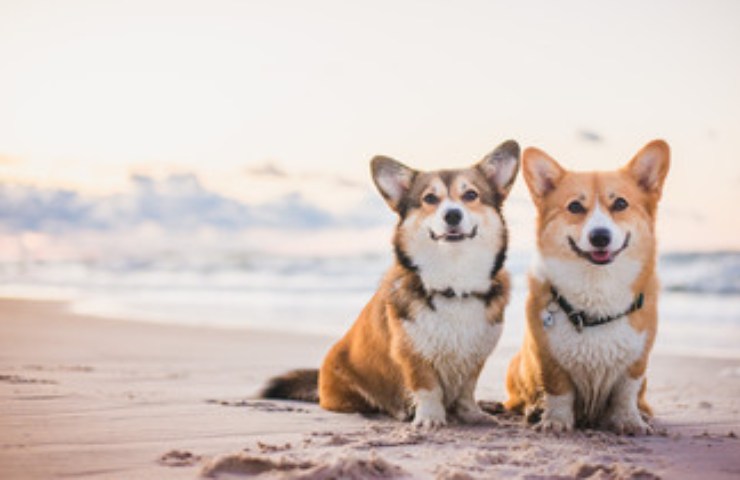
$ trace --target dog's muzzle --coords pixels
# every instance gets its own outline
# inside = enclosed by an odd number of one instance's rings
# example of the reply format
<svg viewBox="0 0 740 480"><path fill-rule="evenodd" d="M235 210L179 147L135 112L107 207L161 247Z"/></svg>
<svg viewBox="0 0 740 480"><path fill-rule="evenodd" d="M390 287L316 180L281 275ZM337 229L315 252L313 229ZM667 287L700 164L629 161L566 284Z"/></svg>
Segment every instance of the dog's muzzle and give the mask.
<svg viewBox="0 0 740 480"><path fill-rule="evenodd" d="M445 233L441 234L435 234L435 232L430 229L430 236L432 240L437 241L457 242L462 241L468 239L473 239L477 234L478 228L476 224L471 231L467 234L456 229L449 229Z"/></svg>

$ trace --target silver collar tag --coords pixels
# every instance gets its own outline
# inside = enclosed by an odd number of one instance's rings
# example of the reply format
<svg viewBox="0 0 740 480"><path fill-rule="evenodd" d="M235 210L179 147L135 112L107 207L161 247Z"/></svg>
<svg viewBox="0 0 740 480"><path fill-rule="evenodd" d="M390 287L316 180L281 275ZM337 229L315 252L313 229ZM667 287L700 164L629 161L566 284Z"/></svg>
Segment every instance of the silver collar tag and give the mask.
<svg viewBox="0 0 740 480"><path fill-rule="evenodd" d="M555 314L559 309L558 304L554 301L550 301L546 307L541 313L541 319L543 323L543 326L547 328L552 326L555 321Z"/></svg>

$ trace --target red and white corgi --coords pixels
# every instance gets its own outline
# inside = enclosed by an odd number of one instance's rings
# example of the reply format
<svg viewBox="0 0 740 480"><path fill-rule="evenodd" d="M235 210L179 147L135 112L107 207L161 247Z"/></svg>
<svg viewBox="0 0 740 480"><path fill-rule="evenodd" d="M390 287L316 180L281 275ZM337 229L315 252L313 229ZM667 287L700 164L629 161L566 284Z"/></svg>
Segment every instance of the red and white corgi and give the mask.
<svg viewBox="0 0 740 480"><path fill-rule="evenodd" d="M616 171L586 173L566 170L543 151L530 147L523 153L523 174L537 210L537 258L529 282L529 295L526 308L527 325L523 346L511 362L507 373L508 409L542 414L537 427L542 430L567 431L576 426L608 428L620 433L645 434L652 430L646 421L652 414L645 398L645 373L657 326L658 281L655 270L656 256L655 224L657 207L670 162L668 145L659 139L643 147L627 165Z"/></svg>
<svg viewBox="0 0 740 480"><path fill-rule="evenodd" d="M387 157L375 157L370 164L374 182L387 203L400 216L394 238L395 261L376 292L345 336L335 344L326 357L320 370L298 370L273 379L263 392L262 397L317 401L326 409L339 412L384 412L403 420L412 419L415 426L436 427L446 424L449 416L466 423L487 422L492 418L481 410L473 398L477 380L486 360L494 348L502 332L504 309L509 299L509 275L503 268L507 247L507 228L500 210L519 169L519 145L508 140L474 166L466 169L419 172Z"/></svg>

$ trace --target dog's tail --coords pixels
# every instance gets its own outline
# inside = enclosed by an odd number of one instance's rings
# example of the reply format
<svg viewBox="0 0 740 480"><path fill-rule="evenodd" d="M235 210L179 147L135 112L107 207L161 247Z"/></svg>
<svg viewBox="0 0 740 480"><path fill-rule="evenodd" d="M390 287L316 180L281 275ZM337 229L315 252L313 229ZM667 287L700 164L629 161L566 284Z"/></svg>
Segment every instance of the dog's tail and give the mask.
<svg viewBox="0 0 740 480"><path fill-rule="evenodd" d="M280 399L301 401L314 403L318 403L319 399L318 390L318 383L319 371L316 369L301 369L291 371L279 376L270 379L265 387L259 394L260 398L271 399Z"/></svg>

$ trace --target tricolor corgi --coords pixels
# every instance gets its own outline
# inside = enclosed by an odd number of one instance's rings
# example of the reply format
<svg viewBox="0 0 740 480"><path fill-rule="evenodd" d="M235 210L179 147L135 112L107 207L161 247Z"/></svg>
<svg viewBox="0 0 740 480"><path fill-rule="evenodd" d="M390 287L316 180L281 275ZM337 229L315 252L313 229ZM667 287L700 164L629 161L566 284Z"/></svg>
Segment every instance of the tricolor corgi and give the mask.
<svg viewBox="0 0 740 480"><path fill-rule="evenodd" d="M501 209L519 169L519 145L508 140L471 168L427 172L417 171L387 157L375 157L370 164L375 185L399 218L393 241L395 260L376 292L344 337L331 348L320 370L299 370L271 380L262 397L318 401L323 408L338 412L383 412L402 420L413 420L414 425L427 428L445 425L449 417L465 423L490 422L492 418L481 410L473 398L477 380L486 360L494 348L502 332L504 310L509 298L509 276L504 267L508 236Z"/></svg>
<svg viewBox="0 0 740 480"><path fill-rule="evenodd" d="M568 431L575 426L608 428L619 433L646 434L652 430L647 421L653 415L645 399L646 382L645 373L657 326L658 281L655 270L656 256L655 224L657 207L669 165L669 147L664 141L656 140L643 147L627 165L616 171L602 172L576 172L566 170L543 151L530 147L523 153L523 174L537 210L537 257L529 282L529 295L526 308L527 325L523 347L510 363L506 383L508 393L507 408L540 417L537 426L539 430Z"/></svg>

